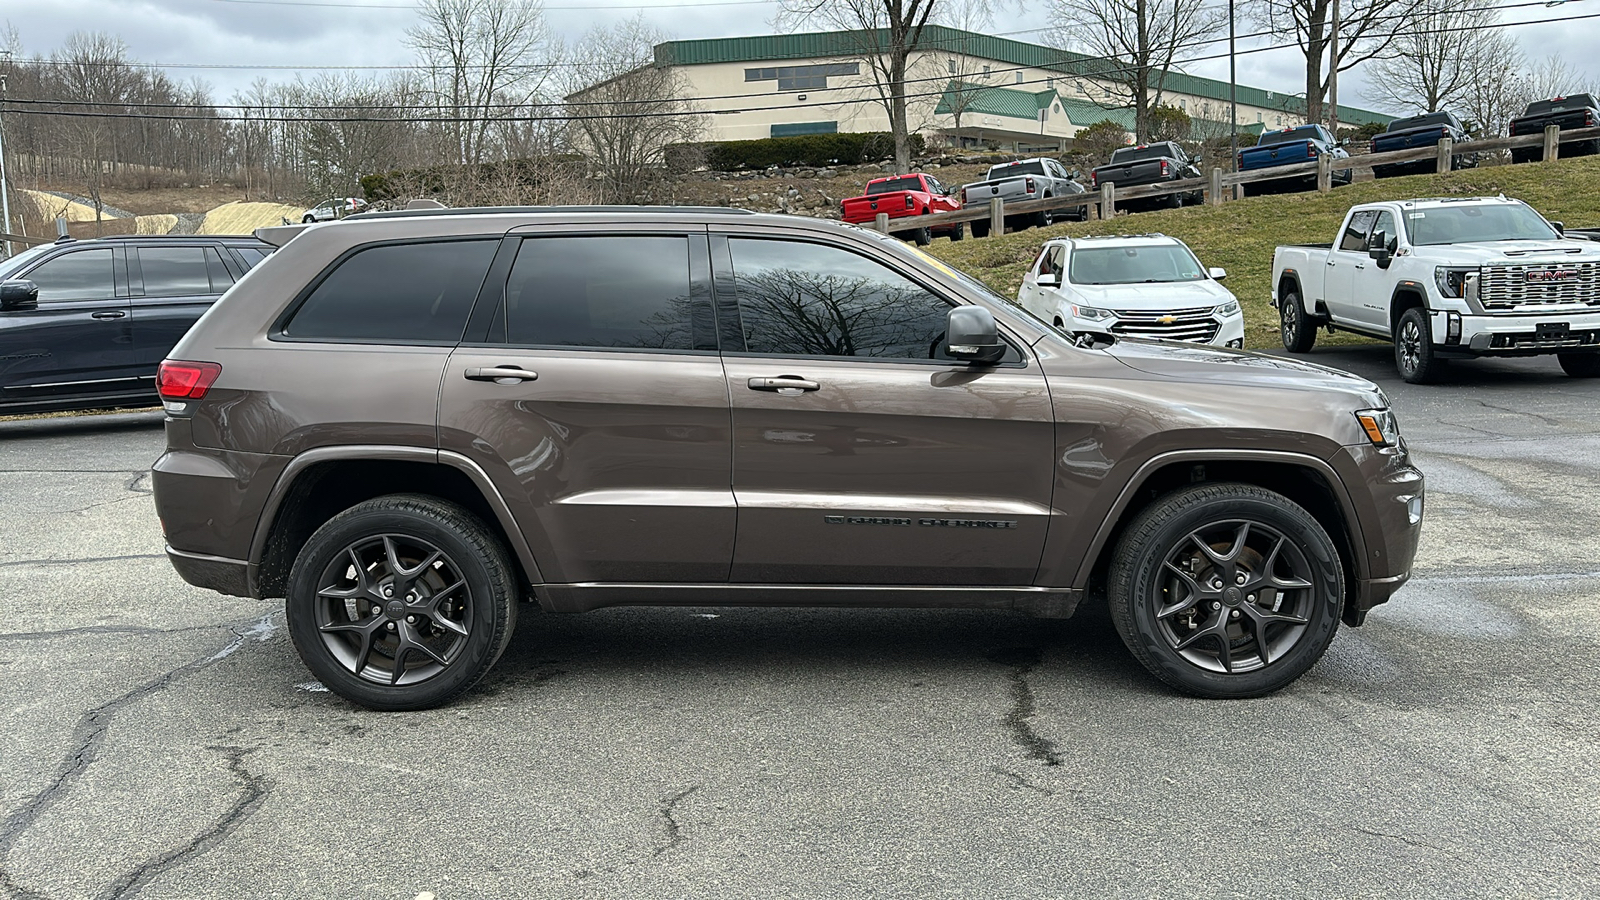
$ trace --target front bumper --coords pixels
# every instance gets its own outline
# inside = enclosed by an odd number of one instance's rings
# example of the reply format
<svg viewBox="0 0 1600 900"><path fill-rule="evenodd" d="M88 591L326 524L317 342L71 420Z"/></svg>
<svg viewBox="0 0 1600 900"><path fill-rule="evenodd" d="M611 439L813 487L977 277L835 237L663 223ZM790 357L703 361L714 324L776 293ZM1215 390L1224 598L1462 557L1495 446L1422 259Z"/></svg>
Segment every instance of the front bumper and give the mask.
<svg viewBox="0 0 1600 900"><path fill-rule="evenodd" d="M1358 526L1358 538L1352 548L1363 556L1356 566L1356 580L1348 593L1343 618L1348 625L1359 625L1372 608L1387 601L1409 579L1420 538L1425 496L1425 477L1411 462L1403 440L1396 446L1353 445L1344 448L1330 461L1346 486L1352 489L1350 494Z"/></svg>
<svg viewBox="0 0 1600 900"><path fill-rule="evenodd" d="M1590 307L1555 308L1544 312L1485 315L1434 310L1430 317L1430 328L1433 344L1447 355L1479 356L1521 356L1576 351L1600 351L1600 311Z"/></svg>
<svg viewBox="0 0 1600 900"><path fill-rule="evenodd" d="M1064 307L1060 314L1066 324L1062 327L1070 333L1107 333L1120 337L1176 340L1215 346L1243 348L1244 322L1242 313L1229 316L1211 315L1203 317L1204 322L1216 327L1209 336L1195 336L1193 327L1176 330L1169 334L1162 333L1162 329L1144 320L1135 320L1119 316L1110 319L1090 320L1071 315L1070 308ZM1180 328L1186 323L1177 323Z"/></svg>

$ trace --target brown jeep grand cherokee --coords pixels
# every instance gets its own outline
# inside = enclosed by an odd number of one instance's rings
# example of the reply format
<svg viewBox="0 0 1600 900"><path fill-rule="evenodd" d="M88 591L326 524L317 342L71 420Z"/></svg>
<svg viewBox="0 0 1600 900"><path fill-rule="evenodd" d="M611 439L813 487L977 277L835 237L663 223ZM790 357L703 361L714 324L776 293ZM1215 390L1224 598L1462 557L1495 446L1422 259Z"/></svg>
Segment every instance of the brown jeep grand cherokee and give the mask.
<svg viewBox="0 0 1600 900"><path fill-rule="evenodd" d="M620 604L991 607L1062 617L1103 586L1122 639L1151 673L1178 689L1210 697L1256 696L1290 683L1321 657L1341 619L1353 626L1406 580L1417 544L1423 489L1380 390L1350 374L1248 353L1134 340L1082 347L965 276L891 238L825 221L696 208L528 208L381 213L257 232L283 248L241 280L179 343L161 370L169 449L154 465L155 496L174 566L190 584L251 598L285 597L290 634L306 665L332 690L369 708L412 709L447 702L476 684L507 646L522 599L554 613Z"/></svg>

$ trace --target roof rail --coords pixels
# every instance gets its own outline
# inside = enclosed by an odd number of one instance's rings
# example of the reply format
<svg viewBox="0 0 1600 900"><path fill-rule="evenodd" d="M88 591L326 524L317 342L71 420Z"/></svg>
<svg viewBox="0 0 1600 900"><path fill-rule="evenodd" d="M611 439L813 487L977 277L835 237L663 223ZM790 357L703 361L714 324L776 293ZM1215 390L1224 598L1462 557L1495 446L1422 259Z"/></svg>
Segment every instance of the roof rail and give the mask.
<svg viewBox="0 0 1600 900"><path fill-rule="evenodd" d="M495 214L564 213L623 213L680 214L685 213L735 216L759 214L752 211L729 207L695 206L613 205L567 205L563 206L504 206L500 207L426 208L357 213L342 220L404 218L408 217Z"/></svg>

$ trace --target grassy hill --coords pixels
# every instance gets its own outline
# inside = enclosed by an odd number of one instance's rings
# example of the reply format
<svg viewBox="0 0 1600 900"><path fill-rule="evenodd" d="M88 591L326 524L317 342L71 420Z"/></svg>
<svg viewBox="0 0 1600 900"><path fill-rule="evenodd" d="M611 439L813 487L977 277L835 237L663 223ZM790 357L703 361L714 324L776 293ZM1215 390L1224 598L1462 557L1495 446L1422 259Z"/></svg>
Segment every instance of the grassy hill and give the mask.
<svg viewBox="0 0 1600 900"><path fill-rule="evenodd" d="M1008 299L1015 297L1024 274L1046 239L1053 237L1159 232L1184 240L1207 266L1225 267L1229 276L1225 284L1239 297L1246 314L1246 346L1258 348L1279 347L1276 311L1268 307L1273 250L1277 244L1330 242L1351 204L1422 197L1500 195L1524 200L1548 218L1575 227L1600 227L1600 156L1553 163L1497 166L1442 175L1415 176L1358 183L1325 194L1311 193L1247 198L1222 205L1120 215L1110 222L1074 223L956 244L942 238L928 248L933 254L978 277ZM1365 339L1341 333L1333 341L1361 341Z"/></svg>

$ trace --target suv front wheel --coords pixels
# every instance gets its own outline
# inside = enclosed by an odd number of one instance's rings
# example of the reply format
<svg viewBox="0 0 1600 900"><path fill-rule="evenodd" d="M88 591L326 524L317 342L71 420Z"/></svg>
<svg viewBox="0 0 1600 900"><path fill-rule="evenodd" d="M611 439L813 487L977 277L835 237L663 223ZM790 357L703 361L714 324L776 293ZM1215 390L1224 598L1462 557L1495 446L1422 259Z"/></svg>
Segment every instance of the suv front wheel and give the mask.
<svg viewBox="0 0 1600 900"><path fill-rule="evenodd" d="M360 503L336 515L315 532L300 551L290 576L286 605L289 632L299 656L328 689L353 702L376 710L415 710L449 702L478 683L506 648L515 625L517 582L501 543L483 523L460 506L422 495L389 495Z"/></svg>
<svg viewBox="0 0 1600 900"><path fill-rule="evenodd" d="M1122 537L1113 560L1109 588L1110 610L1119 635L1136 658L1152 673L1171 686L1204 698L1243 698L1270 693L1294 681L1320 659L1337 629L1343 593L1343 569L1337 548L1317 520L1286 497L1249 484L1215 484L1187 489L1167 496L1139 514Z"/></svg>

